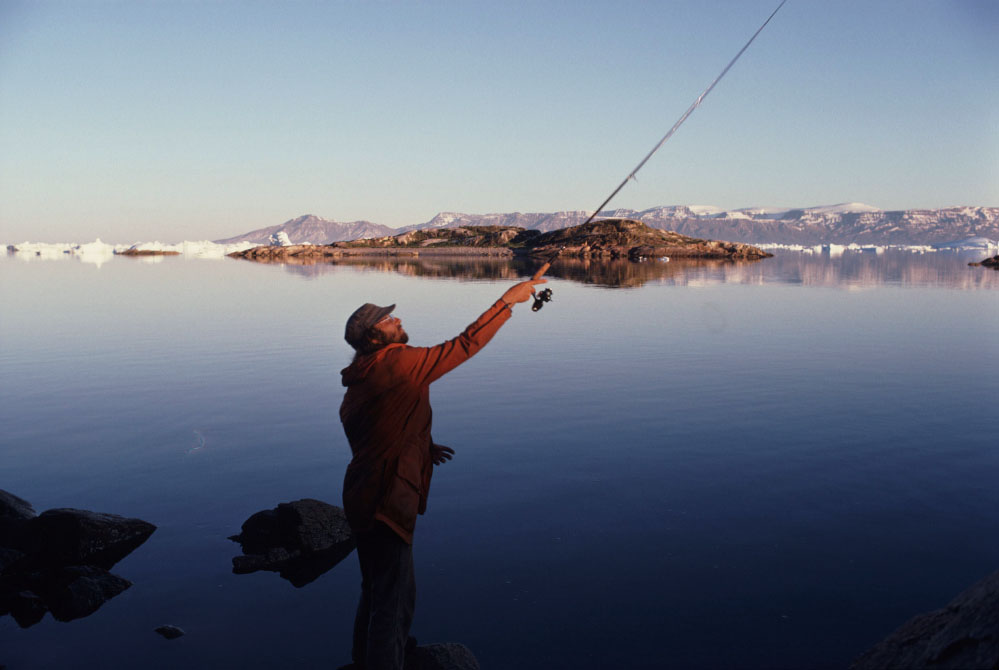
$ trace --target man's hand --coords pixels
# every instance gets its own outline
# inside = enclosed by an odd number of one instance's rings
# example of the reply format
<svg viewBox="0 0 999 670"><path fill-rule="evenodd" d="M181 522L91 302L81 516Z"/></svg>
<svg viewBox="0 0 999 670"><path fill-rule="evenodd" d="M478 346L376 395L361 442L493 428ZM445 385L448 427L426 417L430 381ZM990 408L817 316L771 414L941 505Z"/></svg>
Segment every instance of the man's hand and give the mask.
<svg viewBox="0 0 999 670"><path fill-rule="evenodd" d="M452 458L455 452L452 448L434 443L431 446L431 453L432 461L435 466L440 465Z"/></svg>
<svg viewBox="0 0 999 670"><path fill-rule="evenodd" d="M509 305L525 302L530 299L534 292L534 286L540 284L546 283L546 279L533 279L521 282L508 289L500 298Z"/></svg>

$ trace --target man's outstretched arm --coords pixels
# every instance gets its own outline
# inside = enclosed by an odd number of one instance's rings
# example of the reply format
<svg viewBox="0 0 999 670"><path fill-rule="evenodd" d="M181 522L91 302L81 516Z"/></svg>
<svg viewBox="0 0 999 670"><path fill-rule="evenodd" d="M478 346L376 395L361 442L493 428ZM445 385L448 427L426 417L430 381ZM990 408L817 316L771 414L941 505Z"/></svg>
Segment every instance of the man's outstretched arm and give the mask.
<svg viewBox="0 0 999 670"><path fill-rule="evenodd" d="M545 283L546 280L538 278L518 283L506 291L497 301L462 332L458 337L436 346L427 348L413 347L407 348L399 355L405 358L400 363L408 375L422 383L431 383L470 358L489 342L502 325L510 318L513 304L525 302L531 297L535 285Z"/></svg>

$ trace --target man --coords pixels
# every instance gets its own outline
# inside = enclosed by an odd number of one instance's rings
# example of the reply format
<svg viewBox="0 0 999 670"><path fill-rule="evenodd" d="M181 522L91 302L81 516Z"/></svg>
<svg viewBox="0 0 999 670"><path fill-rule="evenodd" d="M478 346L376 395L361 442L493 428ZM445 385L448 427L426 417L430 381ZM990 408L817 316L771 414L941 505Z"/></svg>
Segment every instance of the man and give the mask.
<svg viewBox="0 0 999 670"><path fill-rule="evenodd" d="M433 467L450 459L455 451L432 442L429 385L477 353L511 316L513 304L527 301L543 278L517 283L456 338L433 347L410 347L400 320L390 315L396 306L380 307L366 302L347 321L344 338L356 351L353 363L342 371L342 382L347 389L339 412L353 455L344 477L343 502L348 521L355 534L362 576L362 591L355 622L352 654L355 667L371 670L401 670L415 604L412 544L417 515L425 512Z"/></svg>

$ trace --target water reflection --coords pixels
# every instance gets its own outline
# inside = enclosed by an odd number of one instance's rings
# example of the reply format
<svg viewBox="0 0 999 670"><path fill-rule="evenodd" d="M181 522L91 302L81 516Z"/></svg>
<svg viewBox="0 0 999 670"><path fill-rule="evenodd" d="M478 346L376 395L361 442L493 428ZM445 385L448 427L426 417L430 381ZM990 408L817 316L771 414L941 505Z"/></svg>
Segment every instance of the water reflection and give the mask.
<svg viewBox="0 0 999 670"><path fill-rule="evenodd" d="M708 259L649 260L644 262L559 259L553 264L546 276L609 288L636 288L652 283L693 286L728 283L747 284L781 283L852 289L888 284L912 286L938 286L960 289L999 288L999 274L982 267L968 267L969 255L955 252L915 253L903 250L888 250L881 253L847 251L839 255L815 254L796 251L779 251L770 259L732 261ZM469 281L515 280L532 274L541 264L541 260L527 257L497 258L438 257L434 258L403 257L355 258L326 262L314 262L283 265L286 271L307 278L313 278L345 268L376 272L392 272L419 278L451 278Z"/></svg>
<svg viewBox="0 0 999 670"><path fill-rule="evenodd" d="M131 586L131 582L108 571L147 540L157 527L142 520L73 509L51 509L37 516L29 502L0 489L0 616L9 614L23 629L35 625L49 612L58 621L69 621L91 615L105 603Z"/></svg>
<svg viewBox="0 0 999 670"><path fill-rule="evenodd" d="M454 278L469 281L517 280L533 274L544 261L538 258L518 257L504 259L484 258L473 260L461 257L412 258L374 258L341 260L323 263L288 264L284 267L288 272L310 278L337 271L340 267L350 267L364 271L391 272L419 278ZM726 265L742 265L759 261L737 261L684 259L676 261L657 261L634 262L626 260L605 261L569 258L556 260L545 276L611 288L636 288L655 281L668 281L681 278L692 270L714 269Z"/></svg>
<svg viewBox="0 0 999 670"><path fill-rule="evenodd" d="M232 558L234 574L247 574L262 570L275 572L298 588L310 583L338 564L352 552L356 544L342 509L315 499L304 499L280 504L276 508L259 511L248 518L242 525L240 534L228 538L240 544L244 554Z"/></svg>

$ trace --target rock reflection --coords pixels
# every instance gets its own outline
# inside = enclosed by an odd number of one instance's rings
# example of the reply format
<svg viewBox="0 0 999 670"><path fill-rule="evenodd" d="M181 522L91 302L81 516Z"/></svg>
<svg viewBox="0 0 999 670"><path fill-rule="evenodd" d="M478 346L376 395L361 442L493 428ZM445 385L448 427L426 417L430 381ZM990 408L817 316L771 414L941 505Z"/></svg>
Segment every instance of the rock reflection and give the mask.
<svg viewBox="0 0 999 670"><path fill-rule="evenodd" d="M304 499L280 504L276 508L255 513L242 524L241 533L228 538L240 544L244 553L232 559L234 574L247 574L261 570L275 572L298 588L310 583L339 563L352 552L356 544L342 509L315 499Z"/></svg>
<svg viewBox="0 0 999 670"><path fill-rule="evenodd" d="M850 251L835 255L779 250L774 257L762 260L677 259L635 262L626 260L605 261L560 257L545 276L609 288L637 288L652 282L682 286L700 286L729 283L746 284L782 283L853 289L889 284L916 286L936 286L960 289L999 288L999 273L986 272L968 266L966 255L952 252L916 253L904 250L887 250L881 253ZM467 281L517 280L531 275L543 263L540 259L519 256L508 259L455 257L361 257L304 265L283 265L286 271L309 278L347 270L397 273L417 278L457 279Z"/></svg>
<svg viewBox="0 0 999 670"><path fill-rule="evenodd" d="M37 516L29 502L0 489L0 616L10 614L22 629L37 624L48 611L57 621L69 621L91 615L105 603L131 586L131 582L109 572L110 568L146 541L157 527L142 520L75 509L51 509Z"/></svg>
<svg viewBox="0 0 999 670"><path fill-rule="evenodd" d="M311 278L349 268L362 271L393 272L417 278L451 278L469 281L517 280L532 275L543 262L540 258L516 257L508 259L479 258L474 260L460 257L446 258L412 258L355 258L323 263L289 264L284 268L294 274ZM726 265L742 265L759 261L738 261L695 259L684 259L670 262L655 260L636 262L625 260L606 261L569 258L556 260L545 276L612 288L628 288L639 287L653 281L662 281L680 277L694 269L711 269Z"/></svg>

